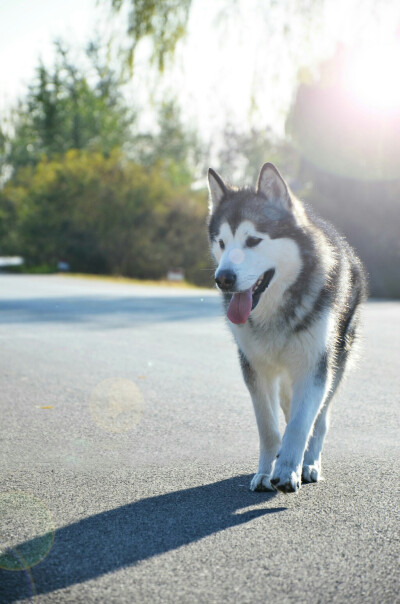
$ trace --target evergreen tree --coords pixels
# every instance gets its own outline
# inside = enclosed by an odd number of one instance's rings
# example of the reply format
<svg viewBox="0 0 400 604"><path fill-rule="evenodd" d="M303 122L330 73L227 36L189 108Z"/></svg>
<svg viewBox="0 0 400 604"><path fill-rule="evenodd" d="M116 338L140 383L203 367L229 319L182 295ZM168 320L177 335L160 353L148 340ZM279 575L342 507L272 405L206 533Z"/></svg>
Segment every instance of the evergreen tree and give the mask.
<svg viewBox="0 0 400 604"><path fill-rule="evenodd" d="M61 42L56 42L56 60L53 67L47 67L42 63L38 66L33 84L29 86L28 94L12 113L10 123L0 131L0 143L3 147L3 171L5 165L11 166L14 171L23 165L35 165L43 154L49 157L64 153L70 149L87 149L100 150L108 155L114 148L119 148L133 139L131 127L135 118L134 112L126 105L121 92L121 78L101 57L100 45L91 42L86 50L87 68L78 68L71 59L69 50L63 46Z"/></svg>

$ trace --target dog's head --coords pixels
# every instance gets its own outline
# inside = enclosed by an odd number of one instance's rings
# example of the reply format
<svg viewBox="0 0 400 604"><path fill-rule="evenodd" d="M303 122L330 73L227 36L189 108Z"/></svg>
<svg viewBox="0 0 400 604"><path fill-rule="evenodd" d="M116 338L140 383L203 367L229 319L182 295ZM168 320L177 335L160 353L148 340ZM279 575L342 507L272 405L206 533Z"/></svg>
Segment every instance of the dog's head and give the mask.
<svg viewBox="0 0 400 604"><path fill-rule="evenodd" d="M245 323L250 314L267 294L267 289L284 290L294 282L300 272L302 264L297 236L299 229L298 222L299 202L293 198L285 182L273 164L267 162L261 169L256 188L238 189L228 186L214 170L210 169L208 175L210 198L210 209L209 232L211 251L217 265L215 280L218 287L222 292L232 294L228 309L228 318L235 324Z"/></svg>

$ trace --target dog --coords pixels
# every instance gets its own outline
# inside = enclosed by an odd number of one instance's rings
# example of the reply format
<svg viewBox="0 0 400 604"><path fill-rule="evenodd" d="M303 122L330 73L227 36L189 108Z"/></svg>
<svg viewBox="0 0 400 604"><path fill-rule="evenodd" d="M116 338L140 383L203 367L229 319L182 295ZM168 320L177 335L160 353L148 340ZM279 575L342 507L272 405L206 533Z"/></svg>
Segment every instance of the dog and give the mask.
<svg viewBox="0 0 400 604"><path fill-rule="evenodd" d="M360 308L367 295L366 276L361 262L345 239L329 224L318 217L293 194L275 166L266 162L262 167L255 188L238 188L227 185L216 171L209 169L210 210L208 228L211 253L216 262L215 283L222 294L228 323L237 345L243 376L252 399L258 428L260 445L258 469L251 482L250 489L254 491L298 492L302 482L317 482L321 477L321 452L328 427L330 404L352 356L360 321ZM279 429L279 404L283 411L287 425L282 438Z"/></svg>

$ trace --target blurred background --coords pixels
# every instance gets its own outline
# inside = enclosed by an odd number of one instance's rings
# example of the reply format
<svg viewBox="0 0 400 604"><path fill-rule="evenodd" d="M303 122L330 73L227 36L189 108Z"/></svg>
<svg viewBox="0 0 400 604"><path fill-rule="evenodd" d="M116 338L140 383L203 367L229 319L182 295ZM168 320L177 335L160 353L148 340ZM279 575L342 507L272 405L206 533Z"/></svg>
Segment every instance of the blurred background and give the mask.
<svg viewBox="0 0 400 604"><path fill-rule="evenodd" d="M127 276L142 279L184 279L199 285L212 285L212 273L205 228L207 211L206 170L211 165L233 184L254 184L260 167L267 160L276 164L294 192L345 233L367 266L372 296L400 298L400 3L396 0L106 0L14 0L0 5L0 270L49 273L60 271Z"/></svg>

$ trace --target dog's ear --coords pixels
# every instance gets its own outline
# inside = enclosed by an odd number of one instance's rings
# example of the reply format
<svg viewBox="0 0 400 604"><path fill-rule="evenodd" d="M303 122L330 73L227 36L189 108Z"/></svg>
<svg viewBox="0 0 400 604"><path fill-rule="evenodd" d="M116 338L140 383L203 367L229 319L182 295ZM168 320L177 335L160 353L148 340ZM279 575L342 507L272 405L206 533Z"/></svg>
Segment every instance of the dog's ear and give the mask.
<svg viewBox="0 0 400 604"><path fill-rule="evenodd" d="M227 188L219 174L210 168L208 171L208 183L210 195L210 203L209 205L210 213L217 207L227 192Z"/></svg>
<svg viewBox="0 0 400 604"><path fill-rule="evenodd" d="M279 206L288 211L290 210L292 205L290 195L286 184L276 167L271 163L268 162L263 165L259 175L256 189L257 193L263 195L267 200L275 205Z"/></svg>

